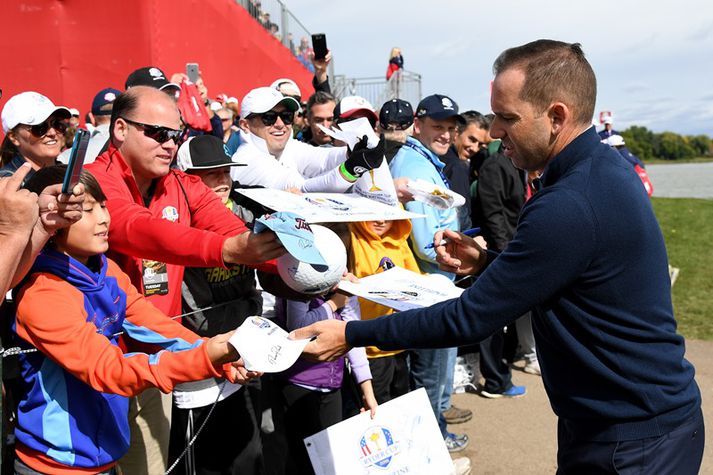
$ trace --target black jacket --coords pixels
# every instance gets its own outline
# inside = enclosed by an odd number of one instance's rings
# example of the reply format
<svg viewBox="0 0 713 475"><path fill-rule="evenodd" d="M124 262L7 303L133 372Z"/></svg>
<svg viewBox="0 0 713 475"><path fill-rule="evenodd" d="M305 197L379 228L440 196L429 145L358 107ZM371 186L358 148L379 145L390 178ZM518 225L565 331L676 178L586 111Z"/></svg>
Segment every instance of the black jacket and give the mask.
<svg viewBox="0 0 713 475"><path fill-rule="evenodd" d="M481 227L481 233L488 244L488 248L497 251L502 251L513 237L517 224L518 217L525 200L525 176L523 171L515 168L510 159L498 152L483 161L479 171L477 192L473 205L473 225Z"/></svg>

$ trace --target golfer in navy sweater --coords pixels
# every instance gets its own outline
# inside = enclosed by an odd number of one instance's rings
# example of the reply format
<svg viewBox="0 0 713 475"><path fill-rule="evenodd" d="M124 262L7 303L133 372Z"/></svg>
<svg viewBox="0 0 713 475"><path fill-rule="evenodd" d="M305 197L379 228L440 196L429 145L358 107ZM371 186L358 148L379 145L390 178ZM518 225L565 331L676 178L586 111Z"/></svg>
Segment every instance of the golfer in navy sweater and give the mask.
<svg viewBox="0 0 713 475"><path fill-rule="evenodd" d="M353 347L373 345L382 349L447 347L479 341L531 309L542 375L554 411L558 416L558 474L619 473L696 474L700 466L705 438L700 396L692 365L684 359L684 339L676 333L664 241L645 190L630 165L600 140L591 125L596 96L596 78L579 45L541 40L504 51L494 64L491 104L495 116L490 135L502 139L505 152L517 167L528 171L543 170L540 190L524 205L514 239L500 255L482 251L472 239L451 231L437 232L433 242L449 241L437 249L442 269L463 274L480 274L475 282L461 297L426 308L360 322L325 321L300 330L294 337L319 336L305 351L320 359L331 359Z"/></svg>

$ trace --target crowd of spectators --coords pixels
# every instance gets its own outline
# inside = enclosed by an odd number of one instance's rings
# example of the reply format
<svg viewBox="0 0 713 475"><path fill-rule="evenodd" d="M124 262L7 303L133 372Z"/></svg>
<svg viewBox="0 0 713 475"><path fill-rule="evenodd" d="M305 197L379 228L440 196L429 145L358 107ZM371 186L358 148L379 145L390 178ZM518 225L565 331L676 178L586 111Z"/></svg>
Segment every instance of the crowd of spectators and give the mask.
<svg viewBox="0 0 713 475"><path fill-rule="evenodd" d="M249 229L266 210L235 191L239 187L260 187L297 192L349 192L360 176L387 163L403 208L426 217L412 220L357 222L335 227L349 254L349 272L359 279L398 266L423 274L439 273L454 281L457 276L440 268L432 238L443 229L472 232L484 248L501 253L513 238L522 206L536 193L539 174L522 172L505 154L505 145L489 135L492 117L476 111L461 112L454 97L433 93L414 105L398 98L375 106L359 96L334 97L326 74L331 55L316 61L306 37L292 51L314 74L314 92L307 96L289 77L258 85L239 100L224 93L212 95L201 77L195 85L211 125L201 130L184 121L177 106L186 77L180 72L168 78L156 65L130 72L123 91L109 86L95 93L83 125L79 110L55 105L50 98L29 90L7 99L2 110L3 142L0 151L0 221L2 290L14 289L4 306L5 320L13 325L6 338L23 348L40 350L19 356L20 372L4 376L15 414L15 473L93 473L160 474L176 460L187 473L310 473L311 469L301 439L363 409L375 413L379 405L416 388L425 388L445 444L452 454L468 447L469 434L452 432L449 427L473 418L472 412L451 405L450 396L459 387L470 387L489 399L525 396L526 389L511 382L512 363L522 360L521 371L540 375L530 313L460 354L478 352L484 384L473 378L474 368L456 371L458 349L359 348L334 364L302 362L284 373L264 377L248 370L227 342L227 334L251 315L266 315L291 331L318 320L371 320L393 312L389 308L332 291L314 298L293 293L276 275L275 260L286 252L273 232L253 233ZM64 194L59 189L74 132L80 125L92 131L86 167L76 188ZM381 140L375 148L361 141L351 149L329 137L319 126L331 127L365 117ZM440 210L412 198L405 183L419 179L464 196L464 206ZM279 39L279 29L257 1L249 0L249 13ZM393 49L389 75L404 65L399 49ZM455 473L469 473L469 461L456 458ZM212 390L212 400L197 404L198 395ZM55 309L58 318L43 318L47 308Z"/></svg>

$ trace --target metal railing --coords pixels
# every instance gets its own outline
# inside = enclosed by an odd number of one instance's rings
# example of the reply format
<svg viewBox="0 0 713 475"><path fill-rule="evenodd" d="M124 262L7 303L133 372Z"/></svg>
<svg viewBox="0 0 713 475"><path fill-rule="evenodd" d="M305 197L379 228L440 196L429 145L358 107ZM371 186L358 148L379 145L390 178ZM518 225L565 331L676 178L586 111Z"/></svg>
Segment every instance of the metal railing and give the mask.
<svg viewBox="0 0 713 475"><path fill-rule="evenodd" d="M395 72L388 81L383 77L349 78L343 75L336 75L332 82L332 90L335 96L339 98L350 95L357 95L365 98L377 109L387 101L395 98L399 98L410 102L415 109L421 98L421 74L401 69Z"/></svg>
<svg viewBox="0 0 713 475"><path fill-rule="evenodd" d="M388 81L383 77L348 78L344 75L334 75L334 58L330 63L328 73L333 94L338 98L350 95L356 95L364 97L377 109L385 102L394 98L399 98L409 101L415 109L421 98L421 75L410 71L397 70ZM309 71L315 72L309 57L311 50L311 33L287 7L282 0L234 0L247 10L253 18L261 24L267 31L278 39Z"/></svg>
<svg viewBox="0 0 713 475"><path fill-rule="evenodd" d="M236 2L245 8L251 16L284 45L310 72L315 72L309 57L311 50L311 33L287 7L281 0L236 0ZM333 77L333 63L330 63L329 76Z"/></svg>

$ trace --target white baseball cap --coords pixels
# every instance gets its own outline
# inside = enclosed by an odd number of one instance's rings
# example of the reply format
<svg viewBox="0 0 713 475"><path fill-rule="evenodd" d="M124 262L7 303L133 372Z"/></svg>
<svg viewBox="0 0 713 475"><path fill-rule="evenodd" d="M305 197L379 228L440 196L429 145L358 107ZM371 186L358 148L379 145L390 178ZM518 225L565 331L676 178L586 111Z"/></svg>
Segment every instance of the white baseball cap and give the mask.
<svg viewBox="0 0 713 475"><path fill-rule="evenodd" d="M347 119L357 112L362 110L367 112L374 121L378 121L379 118L372 104L364 98L360 96L346 96L339 101L334 111L334 116L339 119Z"/></svg>
<svg viewBox="0 0 713 475"><path fill-rule="evenodd" d="M606 124L613 124L613 120L612 116L608 116L604 118L603 123Z"/></svg>
<svg viewBox="0 0 713 475"><path fill-rule="evenodd" d="M34 125L40 124L57 111L62 111L65 118L71 118L71 113L68 108L55 106L50 99L43 95L33 91L28 91L16 95L10 98L2 109L2 126L5 134L19 124Z"/></svg>
<svg viewBox="0 0 713 475"><path fill-rule="evenodd" d="M282 78L278 79L271 84L270 87L279 91L285 95L301 97L301 92L299 88L296 83L292 80L288 78Z"/></svg>
<svg viewBox="0 0 713 475"><path fill-rule="evenodd" d="M262 87L251 90L242 100L240 115L241 119L244 119L251 114L258 114L266 112L272 109L279 104L283 104L289 110L296 112L300 110L300 104L294 98L284 95L274 88L268 87Z"/></svg>
<svg viewBox="0 0 713 475"><path fill-rule="evenodd" d="M616 147L625 145L625 143L624 138L620 135L612 135L606 139L606 143L612 147Z"/></svg>

